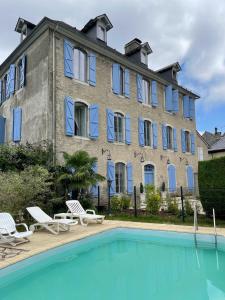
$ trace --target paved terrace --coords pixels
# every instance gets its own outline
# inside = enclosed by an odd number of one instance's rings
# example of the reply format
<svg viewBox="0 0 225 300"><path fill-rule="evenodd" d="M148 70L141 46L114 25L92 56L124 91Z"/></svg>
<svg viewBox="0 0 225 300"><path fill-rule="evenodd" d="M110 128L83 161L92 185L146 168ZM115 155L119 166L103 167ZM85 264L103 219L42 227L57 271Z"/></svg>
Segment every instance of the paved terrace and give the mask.
<svg viewBox="0 0 225 300"><path fill-rule="evenodd" d="M111 221L107 220L102 224L90 224L87 226L76 225L71 227L71 232L62 232L58 235L51 234L46 231L42 231L36 232L31 236L29 243L21 244L15 247L14 249L18 249L18 251L13 250L16 255L11 258L9 254L4 260L0 261L0 269L37 254L61 245L75 241L101 232L115 228L123 228L121 227L132 228L144 229L161 230L169 231L186 232L193 233L193 226L184 226L178 225L147 223L135 222L115 221ZM213 227L199 227L198 233L213 234L214 232ZM225 236L225 228L217 228L217 234Z"/></svg>

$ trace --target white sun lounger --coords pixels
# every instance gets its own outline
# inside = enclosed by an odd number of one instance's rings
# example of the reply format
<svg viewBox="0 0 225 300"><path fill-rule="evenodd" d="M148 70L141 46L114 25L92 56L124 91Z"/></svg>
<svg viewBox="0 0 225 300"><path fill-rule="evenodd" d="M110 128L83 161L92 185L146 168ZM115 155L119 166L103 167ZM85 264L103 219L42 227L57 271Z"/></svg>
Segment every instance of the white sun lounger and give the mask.
<svg viewBox="0 0 225 300"><path fill-rule="evenodd" d="M0 243L3 244L9 244L13 246L29 241L28 237L32 235L33 233L34 232L30 231L25 223L17 224L15 222L12 216L8 213L2 212L4 213L0 213ZM20 232L17 231L17 226L22 226L26 229L24 230L26 231Z"/></svg>
<svg viewBox="0 0 225 300"><path fill-rule="evenodd" d="M69 200L65 202L71 214L75 217L79 218L81 225L88 225L89 221L95 221L98 223L103 223L105 216L101 215L96 215L94 210L89 209L85 211L78 200Z"/></svg>
<svg viewBox="0 0 225 300"><path fill-rule="evenodd" d="M35 206L37 207L28 207L27 209L30 214L30 215L38 222L30 226L30 228L33 232L37 227L43 228L49 231L54 234L58 234L60 230L64 231L68 231L70 230L70 226L78 224L78 222L73 220L65 219L59 219L55 220L53 219L48 215L39 207Z"/></svg>

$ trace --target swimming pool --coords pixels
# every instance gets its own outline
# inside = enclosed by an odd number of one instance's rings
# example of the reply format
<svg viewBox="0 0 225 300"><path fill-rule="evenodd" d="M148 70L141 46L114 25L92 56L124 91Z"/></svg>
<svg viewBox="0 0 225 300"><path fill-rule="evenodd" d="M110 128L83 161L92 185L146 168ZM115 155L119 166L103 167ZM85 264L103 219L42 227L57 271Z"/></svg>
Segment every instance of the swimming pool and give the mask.
<svg viewBox="0 0 225 300"><path fill-rule="evenodd" d="M184 233L129 229L115 229L94 236L53 249L20 262L4 269L0 270L0 300L25 300L29 299L36 300L65 300L69 299L86 300L112 300L141 299L168 300L196 300L220 300L225 299L225 241L224 237L218 237L218 250L214 249L214 237L207 235L198 235L198 248L194 244L193 235Z"/></svg>

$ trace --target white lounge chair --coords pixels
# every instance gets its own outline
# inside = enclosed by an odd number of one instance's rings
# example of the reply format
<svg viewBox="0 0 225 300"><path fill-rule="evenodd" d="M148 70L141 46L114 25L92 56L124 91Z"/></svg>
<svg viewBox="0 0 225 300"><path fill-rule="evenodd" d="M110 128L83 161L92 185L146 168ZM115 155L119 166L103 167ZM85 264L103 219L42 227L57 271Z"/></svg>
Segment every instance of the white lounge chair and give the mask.
<svg viewBox="0 0 225 300"><path fill-rule="evenodd" d="M30 231L25 223L17 224L15 222L12 216L8 213L3 212L5 213L0 213L0 243L3 244L9 244L13 246L29 241L28 237L32 235L33 233L34 232ZM16 226L21 226L25 227L25 231L22 232L18 232Z"/></svg>
<svg viewBox="0 0 225 300"><path fill-rule="evenodd" d="M96 215L94 210L88 209L85 211L78 200L69 200L65 202L71 214L75 217L79 218L81 225L88 225L89 221L95 221L98 223L103 223L105 216L101 215Z"/></svg>
<svg viewBox="0 0 225 300"><path fill-rule="evenodd" d="M35 206L37 207L28 207L27 209L30 214L30 215L38 222L30 226L30 230L34 231L37 227L43 228L49 231L54 234L58 234L60 230L64 231L68 231L70 230L70 226L78 224L78 222L74 220L64 219L56 219L58 220L53 219L48 215L39 207Z"/></svg>

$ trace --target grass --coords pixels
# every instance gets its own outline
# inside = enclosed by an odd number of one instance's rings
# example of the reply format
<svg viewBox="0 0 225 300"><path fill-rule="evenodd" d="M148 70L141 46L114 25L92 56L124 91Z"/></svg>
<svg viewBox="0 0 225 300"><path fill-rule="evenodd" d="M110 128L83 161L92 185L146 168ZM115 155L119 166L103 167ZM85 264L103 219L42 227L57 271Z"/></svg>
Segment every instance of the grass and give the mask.
<svg viewBox="0 0 225 300"><path fill-rule="evenodd" d="M111 220L115 220L128 221L137 222L154 223L182 225L186 225L193 226L194 221L193 220L193 216L187 216L185 217L185 221L183 222L181 217L179 216L171 215L167 214L161 215L140 215L136 217L135 216L126 214L118 213L119 214L114 214L111 216L107 216L106 219ZM213 220L214 219L203 216L198 215L198 225L208 227L212 227L213 225ZM217 219L216 222L217 227L225 227L225 220L221 220Z"/></svg>

